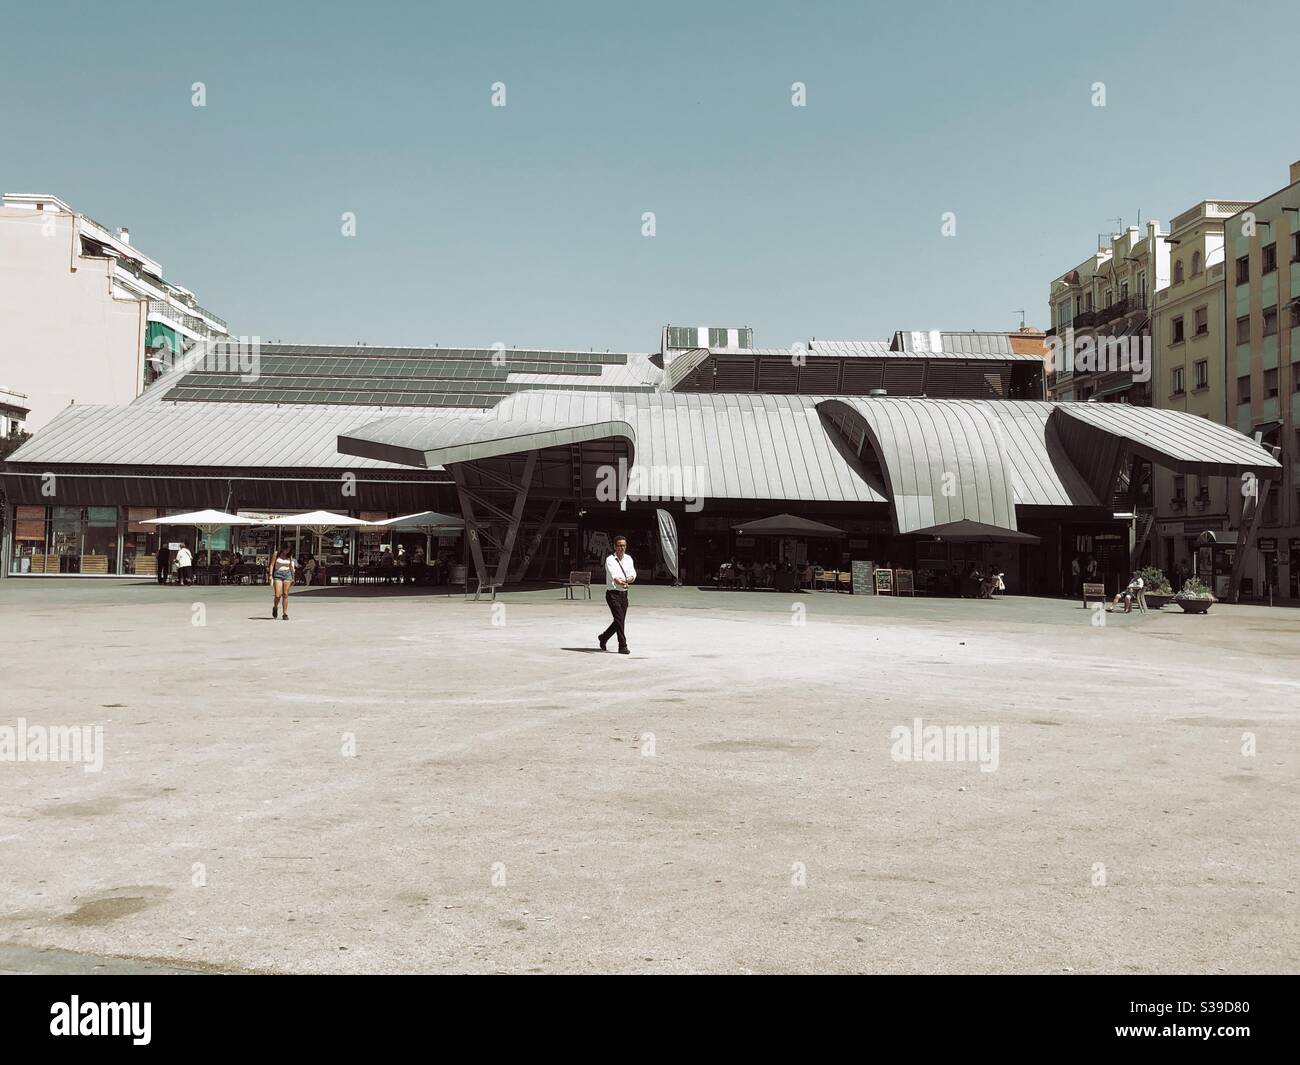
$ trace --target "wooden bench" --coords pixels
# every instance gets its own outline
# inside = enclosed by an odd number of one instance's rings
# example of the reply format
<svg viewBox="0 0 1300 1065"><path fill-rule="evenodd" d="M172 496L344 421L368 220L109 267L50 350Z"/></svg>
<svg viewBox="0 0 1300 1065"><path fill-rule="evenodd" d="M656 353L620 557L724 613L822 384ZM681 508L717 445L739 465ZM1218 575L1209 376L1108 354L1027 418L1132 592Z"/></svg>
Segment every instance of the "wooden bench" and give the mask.
<svg viewBox="0 0 1300 1065"><path fill-rule="evenodd" d="M1083 604L1086 608L1090 597L1099 599L1104 603L1108 601L1106 596L1104 583L1085 582L1082 587Z"/></svg>

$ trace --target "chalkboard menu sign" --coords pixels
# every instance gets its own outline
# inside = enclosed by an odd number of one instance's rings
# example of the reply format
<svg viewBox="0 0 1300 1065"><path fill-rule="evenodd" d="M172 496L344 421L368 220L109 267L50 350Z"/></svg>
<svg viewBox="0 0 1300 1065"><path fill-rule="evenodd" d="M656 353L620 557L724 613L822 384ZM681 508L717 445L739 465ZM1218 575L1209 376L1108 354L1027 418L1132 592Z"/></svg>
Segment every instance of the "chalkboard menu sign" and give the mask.
<svg viewBox="0 0 1300 1065"><path fill-rule="evenodd" d="M852 565L852 593L856 595L872 594L871 575L873 563L869 561L861 561L853 560Z"/></svg>
<svg viewBox="0 0 1300 1065"><path fill-rule="evenodd" d="M875 569L874 576L876 594L884 595L887 594L894 594L893 583L894 570L890 569Z"/></svg>
<svg viewBox="0 0 1300 1065"><path fill-rule="evenodd" d="M913 571L909 569L897 569L895 572L895 595L914 595Z"/></svg>

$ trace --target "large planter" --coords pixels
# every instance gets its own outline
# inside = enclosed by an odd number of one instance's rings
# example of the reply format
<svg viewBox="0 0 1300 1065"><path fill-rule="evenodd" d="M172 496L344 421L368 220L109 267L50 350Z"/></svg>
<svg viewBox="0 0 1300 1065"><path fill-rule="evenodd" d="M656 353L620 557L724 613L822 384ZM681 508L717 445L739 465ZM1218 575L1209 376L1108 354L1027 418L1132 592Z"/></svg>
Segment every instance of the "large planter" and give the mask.
<svg viewBox="0 0 1300 1065"><path fill-rule="evenodd" d="M1174 602L1175 598L1172 593L1148 593L1144 595L1145 601L1149 608L1158 610Z"/></svg>
<svg viewBox="0 0 1300 1065"><path fill-rule="evenodd" d="M1207 613L1215 600L1210 599L1202 599L1176 598L1175 601L1182 607L1183 611L1192 614L1202 614Z"/></svg>

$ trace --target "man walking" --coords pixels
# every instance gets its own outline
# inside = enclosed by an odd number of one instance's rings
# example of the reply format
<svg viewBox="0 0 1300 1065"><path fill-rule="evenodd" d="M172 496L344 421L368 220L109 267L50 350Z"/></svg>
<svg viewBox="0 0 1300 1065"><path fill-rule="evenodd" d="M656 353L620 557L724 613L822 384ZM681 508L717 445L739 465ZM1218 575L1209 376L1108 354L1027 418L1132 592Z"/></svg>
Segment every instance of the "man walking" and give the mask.
<svg viewBox="0 0 1300 1065"><path fill-rule="evenodd" d="M612 635L617 635L619 654L630 654L625 633L625 621L628 604L628 587L636 580L636 573L632 557L626 553L626 539L619 535L614 542L614 552L606 557L605 563L606 581L606 601L613 619L608 628L597 637L601 651L605 651L607 642Z"/></svg>

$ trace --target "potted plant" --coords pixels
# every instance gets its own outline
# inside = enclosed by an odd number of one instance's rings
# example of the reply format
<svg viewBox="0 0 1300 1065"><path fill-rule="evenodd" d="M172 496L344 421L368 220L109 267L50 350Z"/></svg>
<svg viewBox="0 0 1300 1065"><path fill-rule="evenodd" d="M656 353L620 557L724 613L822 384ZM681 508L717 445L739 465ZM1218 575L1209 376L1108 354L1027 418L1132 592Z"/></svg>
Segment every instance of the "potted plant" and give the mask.
<svg viewBox="0 0 1300 1065"><path fill-rule="evenodd" d="M1158 567L1148 565L1138 572L1144 583L1144 600L1151 609L1160 609L1173 601L1174 597L1172 588L1167 577Z"/></svg>
<svg viewBox="0 0 1300 1065"><path fill-rule="evenodd" d="M1216 600L1208 587L1196 578L1189 578L1184 583L1179 592L1173 598L1185 612L1190 613L1202 614L1207 612Z"/></svg>

